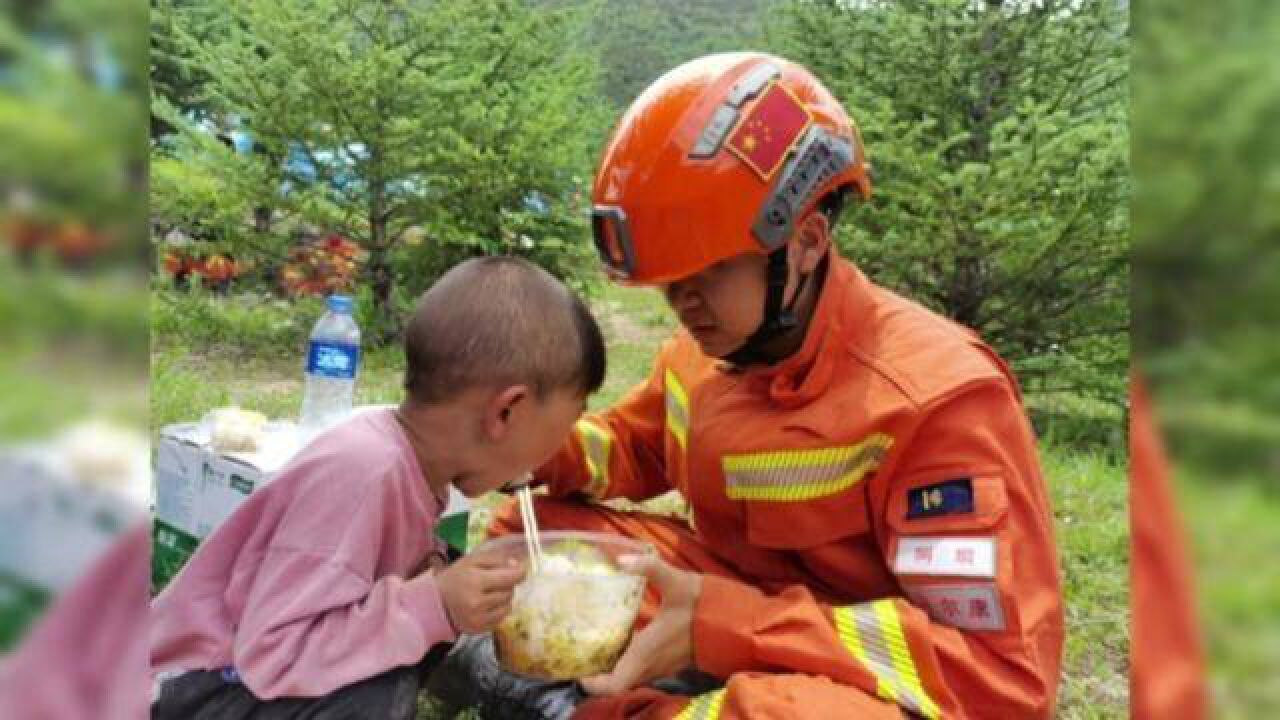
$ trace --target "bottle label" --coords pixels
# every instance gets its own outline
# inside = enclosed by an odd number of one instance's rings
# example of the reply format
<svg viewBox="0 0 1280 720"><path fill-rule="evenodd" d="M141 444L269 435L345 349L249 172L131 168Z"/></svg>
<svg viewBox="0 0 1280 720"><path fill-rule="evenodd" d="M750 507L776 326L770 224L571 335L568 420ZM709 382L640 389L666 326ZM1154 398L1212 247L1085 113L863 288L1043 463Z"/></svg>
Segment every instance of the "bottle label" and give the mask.
<svg viewBox="0 0 1280 720"><path fill-rule="evenodd" d="M310 343L306 370L308 374L341 379L355 379L360 357L360 348L354 345L324 341L314 341Z"/></svg>

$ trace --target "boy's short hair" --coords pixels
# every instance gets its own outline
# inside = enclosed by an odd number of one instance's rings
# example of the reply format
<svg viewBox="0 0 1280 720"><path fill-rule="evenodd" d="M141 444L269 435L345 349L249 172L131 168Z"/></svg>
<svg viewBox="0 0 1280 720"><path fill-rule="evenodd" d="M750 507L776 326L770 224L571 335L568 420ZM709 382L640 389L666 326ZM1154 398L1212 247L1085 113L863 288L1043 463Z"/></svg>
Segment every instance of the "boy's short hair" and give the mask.
<svg viewBox="0 0 1280 720"><path fill-rule="evenodd" d="M548 272L526 260L506 256L468 259L449 270L421 296L403 335L407 363L404 388L412 400L426 405L447 401L462 391L480 385L529 384L540 398L557 389L571 389L587 395L599 389L605 376L605 351L600 329L582 300Z"/></svg>

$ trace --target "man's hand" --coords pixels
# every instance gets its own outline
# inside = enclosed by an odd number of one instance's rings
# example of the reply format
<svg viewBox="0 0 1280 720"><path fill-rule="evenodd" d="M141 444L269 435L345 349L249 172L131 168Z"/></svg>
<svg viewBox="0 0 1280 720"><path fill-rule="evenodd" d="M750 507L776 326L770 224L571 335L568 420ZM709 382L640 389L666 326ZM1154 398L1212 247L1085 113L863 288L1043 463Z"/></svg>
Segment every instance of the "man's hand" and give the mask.
<svg viewBox="0 0 1280 720"><path fill-rule="evenodd" d="M493 553L467 555L437 573L436 581L444 606L455 629L460 633L472 633L488 631L494 627L510 612L514 588L525 576L525 566L513 558L504 558Z"/></svg>
<svg viewBox="0 0 1280 720"><path fill-rule="evenodd" d="M619 694L656 679L673 675L693 665L692 627L695 608L702 588L702 575L680 570L655 557L634 558L623 566L628 570L645 575L656 587L662 599L662 606L650 624L634 636L611 673L582 679L580 683L588 693L599 695Z"/></svg>

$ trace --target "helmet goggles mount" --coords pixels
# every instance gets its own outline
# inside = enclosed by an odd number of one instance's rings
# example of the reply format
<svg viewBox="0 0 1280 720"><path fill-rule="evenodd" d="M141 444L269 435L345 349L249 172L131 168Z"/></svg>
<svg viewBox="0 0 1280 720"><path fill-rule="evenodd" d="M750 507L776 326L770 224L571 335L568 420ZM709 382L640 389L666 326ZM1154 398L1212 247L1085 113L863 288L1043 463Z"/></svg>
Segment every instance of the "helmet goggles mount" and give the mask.
<svg viewBox="0 0 1280 720"><path fill-rule="evenodd" d="M620 280L630 280L635 272L635 251L625 211L621 207L597 205L592 208L592 229L595 246L607 273Z"/></svg>

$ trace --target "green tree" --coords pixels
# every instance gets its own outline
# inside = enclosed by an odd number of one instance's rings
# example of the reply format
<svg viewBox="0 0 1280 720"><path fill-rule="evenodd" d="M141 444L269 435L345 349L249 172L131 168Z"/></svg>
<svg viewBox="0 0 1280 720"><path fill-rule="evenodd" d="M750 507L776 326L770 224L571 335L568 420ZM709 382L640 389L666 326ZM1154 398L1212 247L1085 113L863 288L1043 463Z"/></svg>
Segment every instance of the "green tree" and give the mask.
<svg viewBox="0 0 1280 720"><path fill-rule="evenodd" d="M209 78L202 88L216 128L244 130L253 140L255 153L244 156L190 126L180 140L157 144L157 154L201 166L240 199L253 196L258 209L245 216L245 229L225 239L233 252L238 244L255 253L288 244L263 218L275 218L285 227L300 223L341 231L361 243L369 255L361 274L382 325L373 332L383 340L396 330L396 306L432 280L433 271L471 254L512 253L529 256L563 277L572 277L591 259L580 192L591 169L586 141L605 120L598 102L592 102L597 84L594 58L569 46L585 25L591 8L535 12L519 0L311 0L190 2L166 6L173 44ZM191 126L166 97L154 95L152 110L170 124ZM181 173L161 174L153 192L180 207L186 188L163 180ZM222 12L222 33L205 33L209 8Z"/></svg>
<svg viewBox="0 0 1280 720"><path fill-rule="evenodd" d="M1135 266L1143 271L1135 276L1135 341L1152 350L1198 341L1214 345L1242 327L1280 322L1280 286L1273 281L1280 266L1280 205L1275 201L1280 188L1276 167L1280 144L1275 128L1280 119L1279 55L1271 50L1280 38L1280 15L1267 11L1273 6L1254 0L1233 0L1213 7L1197 4L1153 5L1144 11L1135 65L1134 116L1134 169L1139 181L1133 204L1137 233L1134 246ZM1268 337L1257 350L1275 352L1276 344ZM1256 385L1241 393L1256 398ZM1272 395L1280 408L1279 388Z"/></svg>
<svg viewBox="0 0 1280 720"><path fill-rule="evenodd" d="M591 39L600 48L603 93L620 109L626 107L647 86L665 72L684 62L708 53L747 50L758 46L763 38L761 23L766 0L700 0L694 3L683 0L607 0L600 15L608 20L595 24Z"/></svg>
<svg viewBox="0 0 1280 720"><path fill-rule="evenodd" d="M130 3L122 7L108 0L87 0L77 3L21 3L0 16L0 137L0 214L10 211L44 220L85 222L113 237L113 259L136 259L145 247L138 222L145 199L139 192L146 180L146 155L135 92L144 84L145 46L140 7Z"/></svg>
<svg viewBox="0 0 1280 720"><path fill-rule="evenodd" d="M149 76L151 94L164 98L167 103L182 114L192 116L207 116L210 111L207 88L210 76L191 54L186 52L181 39L183 35L193 36L205 42L227 31L227 17L211 4L188 0L150 0L150 51ZM154 141L179 130L153 110L150 116L150 134ZM179 34L177 7L185 10L181 16L182 28Z"/></svg>
<svg viewBox="0 0 1280 720"><path fill-rule="evenodd" d="M1280 433L1280 348L1273 331L1280 319L1280 175L1277 171L1280 139L1274 129L1280 120L1280 56L1273 51L1280 38L1280 16L1274 5L1256 0L1232 0L1209 7L1196 4L1154 5L1145 8L1136 29L1133 162L1137 183L1133 207L1135 223L1133 312L1135 349L1160 396L1182 407L1168 414L1172 442L1180 453L1219 471L1276 465L1275 439Z"/></svg>
<svg viewBox="0 0 1280 720"><path fill-rule="evenodd" d="M1113 1L915 0L908 2L825 0L795 0L778 9L770 43L783 54L812 68L846 105L860 127L874 169L875 199L853 210L840 234L841 245L869 274L979 331L1015 364L1023 381L1037 389L1083 391L1121 403L1127 362L1129 199L1127 115L1128 24L1126 7Z"/></svg>

